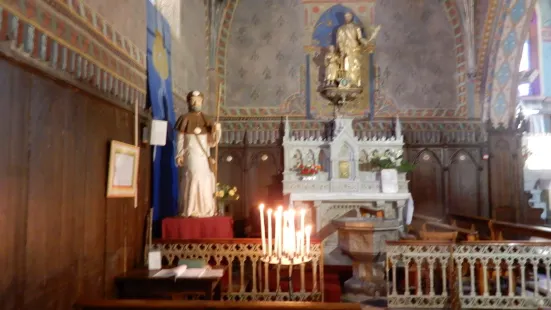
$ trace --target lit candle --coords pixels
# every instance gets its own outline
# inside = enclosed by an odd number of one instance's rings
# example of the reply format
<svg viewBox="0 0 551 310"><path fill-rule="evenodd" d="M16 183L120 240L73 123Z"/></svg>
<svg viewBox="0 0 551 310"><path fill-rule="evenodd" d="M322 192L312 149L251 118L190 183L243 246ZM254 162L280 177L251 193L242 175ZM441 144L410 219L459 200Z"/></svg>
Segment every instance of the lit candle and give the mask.
<svg viewBox="0 0 551 310"><path fill-rule="evenodd" d="M296 244L295 251L297 255L302 255L301 251L302 247L301 241L302 235L302 231L297 231L296 234Z"/></svg>
<svg viewBox="0 0 551 310"><path fill-rule="evenodd" d="M280 207L279 205L277 214L278 226L278 249L277 256L281 258L283 242L282 237L282 211L283 213L281 205Z"/></svg>
<svg viewBox="0 0 551 310"><path fill-rule="evenodd" d="M300 255L304 256L304 241L305 223L305 217L306 211L305 209L301 209L300 214L300 223L301 241L299 251L300 251Z"/></svg>
<svg viewBox="0 0 551 310"><path fill-rule="evenodd" d="M273 239L272 230L272 209L268 209L267 211L268 227L268 236L267 234L268 242L268 255L271 256L272 256L272 237Z"/></svg>
<svg viewBox="0 0 551 310"><path fill-rule="evenodd" d="M266 255L266 241L265 232L264 213L264 204L260 204L259 207L260 216L261 228L261 240L263 255Z"/></svg>
<svg viewBox="0 0 551 310"><path fill-rule="evenodd" d="M309 225L305 227L306 243L306 255L308 256L310 253L310 236L312 227Z"/></svg>
<svg viewBox="0 0 551 310"><path fill-rule="evenodd" d="M283 238L283 254L285 255L288 253L289 249L288 229L288 211L284 211L283 214Z"/></svg>
<svg viewBox="0 0 551 310"><path fill-rule="evenodd" d="M296 235L295 226L295 212L292 208L288 213L289 231L289 253L291 257L294 257L295 249L296 249L295 242Z"/></svg>

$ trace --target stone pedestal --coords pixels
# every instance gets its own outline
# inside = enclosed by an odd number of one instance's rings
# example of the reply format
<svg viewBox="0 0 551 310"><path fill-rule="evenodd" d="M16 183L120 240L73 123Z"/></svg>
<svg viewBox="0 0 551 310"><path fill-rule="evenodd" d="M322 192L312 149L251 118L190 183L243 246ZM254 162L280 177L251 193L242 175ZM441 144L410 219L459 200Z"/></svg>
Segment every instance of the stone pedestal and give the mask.
<svg viewBox="0 0 551 310"><path fill-rule="evenodd" d="M398 240L402 227L401 220L387 220L375 218L342 218L331 221L338 228L338 245L341 251L352 259L353 273L353 277L345 282L345 290L342 299L346 301L360 302L368 300L380 298L386 296L385 265L385 249L387 240Z"/></svg>

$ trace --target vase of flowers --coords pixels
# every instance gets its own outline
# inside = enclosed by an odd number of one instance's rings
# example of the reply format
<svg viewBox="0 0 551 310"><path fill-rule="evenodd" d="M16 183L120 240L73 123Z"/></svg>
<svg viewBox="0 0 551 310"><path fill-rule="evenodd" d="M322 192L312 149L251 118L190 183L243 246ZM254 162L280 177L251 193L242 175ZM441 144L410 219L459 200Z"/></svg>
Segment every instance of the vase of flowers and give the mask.
<svg viewBox="0 0 551 310"><path fill-rule="evenodd" d="M217 215L222 216L225 214L225 208L228 201L239 200L239 196L237 191L237 187L224 184L216 183L216 191L215 196L217 203Z"/></svg>
<svg viewBox="0 0 551 310"><path fill-rule="evenodd" d="M414 165L404 160L401 152L394 152L390 150L386 150L383 154L376 151L373 152L371 157L370 164L373 170L380 172L381 190L384 193L396 193L399 191L398 180L398 173L406 173L414 169Z"/></svg>
<svg viewBox="0 0 551 310"><path fill-rule="evenodd" d="M321 166L312 164L306 165L301 164L296 167L296 170L301 180L306 181L312 181L317 179L317 175L321 169Z"/></svg>

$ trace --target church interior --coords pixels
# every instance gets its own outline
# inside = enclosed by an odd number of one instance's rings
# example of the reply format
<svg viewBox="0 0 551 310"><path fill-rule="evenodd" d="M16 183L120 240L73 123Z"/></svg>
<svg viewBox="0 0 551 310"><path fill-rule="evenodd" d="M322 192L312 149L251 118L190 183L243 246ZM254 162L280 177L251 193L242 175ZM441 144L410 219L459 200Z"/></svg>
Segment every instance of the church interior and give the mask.
<svg viewBox="0 0 551 310"><path fill-rule="evenodd" d="M0 310L206 309L551 309L551 103L551 0L0 0L0 117L0 295Z"/></svg>

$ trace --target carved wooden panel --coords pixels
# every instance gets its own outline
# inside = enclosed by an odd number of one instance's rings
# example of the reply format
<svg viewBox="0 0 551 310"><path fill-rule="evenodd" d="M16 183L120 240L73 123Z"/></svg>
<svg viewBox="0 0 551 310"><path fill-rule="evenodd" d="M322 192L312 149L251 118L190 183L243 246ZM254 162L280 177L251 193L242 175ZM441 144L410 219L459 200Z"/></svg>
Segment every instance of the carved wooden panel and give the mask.
<svg viewBox="0 0 551 310"><path fill-rule="evenodd" d="M450 157L448 172L448 187L447 196L448 212L459 214L465 214L476 215L480 214L481 183L477 161L473 156L466 151L460 149L458 150L448 150Z"/></svg>
<svg viewBox="0 0 551 310"><path fill-rule="evenodd" d="M238 190L239 200L228 202L229 215L236 217L241 217L245 212L244 207L245 209L246 194L245 177L244 173L246 160L245 161L243 149L238 148L225 148L219 150L219 157L218 164L219 168L218 173L218 183L225 184L232 186L236 186Z"/></svg>
<svg viewBox="0 0 551 310"><path fill-rule="evenodd" d="M281 173L282 169L281 156L281 148L252 148L247 150L248 156L247 179L249 198L247 202L249 207L256 206L260 203L264 203L273 204L282 203L282 178Z"/></svg>
<svg viewBox="0 0 551 310"><path fill-rule="evenodd" d="M443 169L442 164L441 151L437 149L409 149L408 153L416 167L410 174L410 188L415 206L415 212L436 217L441 216L445 214L443 176Z"/></svg>

